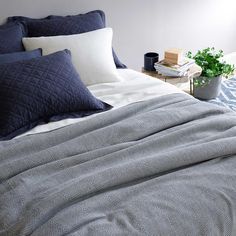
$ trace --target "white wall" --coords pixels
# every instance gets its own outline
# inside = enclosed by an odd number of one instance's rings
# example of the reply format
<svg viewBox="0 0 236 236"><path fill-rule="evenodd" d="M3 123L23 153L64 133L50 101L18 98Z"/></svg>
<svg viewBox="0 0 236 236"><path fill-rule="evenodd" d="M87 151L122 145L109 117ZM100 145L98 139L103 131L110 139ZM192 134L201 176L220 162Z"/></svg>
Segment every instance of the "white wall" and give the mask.
<svg viewBox="0 0 236 236"><path fill-rule="evenodd" d="M163 51L167 48L172 47L178 47L194 51L198 49L210 46L214 46L219 49L223 49L227 53L236 50L236 0L135 0L40 0L36 1L30 0L0 0L0 22L3 22L6 17L12 15L25 15L35 17L40 17L52 14L61 14L61 15L82 13L90 10L101 9L106 12L108 25L114 29L114 47L122 61L132 68L140 70L143 64L143 54L148 51L156 51L163 55Z"/></svg>

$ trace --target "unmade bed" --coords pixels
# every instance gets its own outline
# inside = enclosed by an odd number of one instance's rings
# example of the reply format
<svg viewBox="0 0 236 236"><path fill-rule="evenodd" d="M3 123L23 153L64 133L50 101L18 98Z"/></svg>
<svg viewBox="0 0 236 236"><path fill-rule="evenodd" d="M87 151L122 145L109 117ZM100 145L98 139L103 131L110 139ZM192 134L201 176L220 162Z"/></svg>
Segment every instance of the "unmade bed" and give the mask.
<svg viewBox="0 0 236 236"><path fill-rule="evenodd" d="M105 28L105 14L101 11L93 11L85 14L72 16L49 16L43 19L31 19L27 17L10 17L7 24L0 27L0 37L5 43L0 45L0 197L0 236L23 236L27 235L42 236L76 235L101 236L121 235L170 236L209 236L236 235L236 116L234 112L213 104L202 102L185 93L174 86L126 68L119 60L112 46L112 28Z"/></svg>

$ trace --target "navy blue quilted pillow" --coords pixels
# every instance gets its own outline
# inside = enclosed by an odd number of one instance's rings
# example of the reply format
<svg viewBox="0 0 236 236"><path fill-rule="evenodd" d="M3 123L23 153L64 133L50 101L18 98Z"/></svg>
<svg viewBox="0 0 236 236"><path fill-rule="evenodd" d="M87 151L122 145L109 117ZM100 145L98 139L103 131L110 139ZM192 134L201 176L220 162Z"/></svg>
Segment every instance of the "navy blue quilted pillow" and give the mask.
<svg viewBox="0 0 236 236"><path fill-rule="evenodd" d="M7 20L8 23L16 22L29 21L36 21L44 19L50 19L51 17L52 16L48 16L44 18L39 19L35 18L33 18L22 16L10 16L12 17L8 17Z"/></svg>
<svg viewBox="0 0 236 236"><path fill-rule="evenodd" d="M20 22L26 21L24 22L32 21L36 21L48 19L61 18L65 18L69 17L78 16L89 14L98 13L102 19L102 20L105 26L106 19L105 18L105 13L103 11L99 10L95 10L84 14L73 15L63 16L54 15L50 15L44 18L36 19L38 18L33 18L22 16L12 16L7 18L7 22L9 23Z"/></svg>
<svg viewBox="0 0 236 236"><path fill-rule="evenodd" d="M22 16L18 16L8 17L8 23L18 22L23 24L27 33L27 37L53 36L62 35L67 35L83 33L103 28L105 27L103 20L105 16L102 11L95 11L89 12L85 14L81 14L74 16L65 16L67 17L60 16L56 16L52 15L45 18L40 19L36 19Z"/></svg>
<svg viewBox="0 0 236 236"><path fill-rule="evenodd" d="M99 14L102 20L104 26L102 27L106 27L106 20L105 13L101 10L93 10L95 11L91 11L89 12L84 14L72 15L63 16L53 15L48 16L48 19L63 18L74 17L81 16L89 14Z"/></svg>
<svg viewBox="0 0 236 236"><path fill-rule="evenodd" d="M102 19L98 13L94 13L92 14L86 14L80 15L73 17L57 17L49 20L45 19L36 21L29 21L25 22L28 34L28 37L52 36L63 35L67 35L83 33L94 30L104 28L104 25Z"/></svg>
<svg viewBox="0 0 236 236"><path fill-rule="evenodd" d="M89 91L81 81L78 74L72 65L70 53L67 49L50 55L29 60L5 64L0 65L0 140L5 140L10 139L34 127L39 124L71 117L81 117L108 110L111 106L95 98Z"/></svg>
<svg viewBox="0 0 236 236"><path fill-rule="evenodd" d="M0 28L0 54L7 53L15 52L24 51L24 48L22 44L23 30L21 25L19 24L7 24Z"/></svg>
<svg viewBox="0 0 236 236"><path fill-rule="evenodd" d="M35 58L42 56L42 49L35 49L37 50L29 51L18 52L5 54L0 54L0 64L16 62L17 61L27 60Z"/></svg>
<svg viewBox="0 0 236 236"><path fill-rule="evenodd" d="M51 36L64 35L78 34L87 32L99 29L106 27L105 16L104 12L100 10L96 10L83 14L76 15L63 17L64 16L49 16L43 19L34 19L26 17L18 16L9 17L7 22L12 22L16 21L21 22L25 25L25 29L28 33L27 36L30 37ZM127 68L118 58L116 54L113 49L113 55L115 64L117 68Z"/></svg>

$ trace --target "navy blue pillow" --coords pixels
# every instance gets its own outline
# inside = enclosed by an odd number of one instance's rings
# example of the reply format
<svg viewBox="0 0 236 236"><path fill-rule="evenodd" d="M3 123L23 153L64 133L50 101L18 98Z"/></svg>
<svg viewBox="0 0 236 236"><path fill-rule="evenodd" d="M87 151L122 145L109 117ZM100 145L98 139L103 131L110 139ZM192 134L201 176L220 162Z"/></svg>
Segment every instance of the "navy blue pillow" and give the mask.
<svg viewBox="0 0 236 236"><path fill-rule="evenodd" d="M83 33L99 29L104 28L104 25L102 19L98 13L94 13L90 14L86 14L80 15L73 17L56 17L49 20L47 19L22 22L26 25L26 27L28 33L28 37L52 36L63 35L67 35Z"/></svg>
<svg viewBox="0 0 236 236"><path fill-rule="evenodd" d="M10 16L12 17L8 17L7 20L8 23L16 22L29 21L37 21L41 19L27 17L23 16ZM52 16L48 16L44 18L40 18L43 19L50 19L51 17Z"/></svg>
<svg viewBox="0 0 236 236"><path fill-rule="evenodd" d="M72 15L63 16L53 15L48 16L48 19L62 18L75 17L84 15L89 14L99 14L102 20L104 27L106 27L106 20L105 13L101 10L93 10L95 11L91 11L89 12L84 14Z"/></svg>
<svg viewBox="0 0 236 236"><path fill-rule="evenodd" d="M7 53L15 52L24 51L24 48L22 43L23 31L22 26L19 24L6 24L0 28L0 54Z"/></svg>
<svg viewBox="0 0 236 236"><path fill-rule="evenodd" d="M44 18L36 19L38 18L33 18L22 16L12 16L7 18L7 22L9 23L20 22L26 21L25 22L31 21L35 21L48 19L61 18L65 18L69 17L78 16L89 14L98 13L102 19L102 20L105 26L106 24L105 13L103 11L99 10L95 10L84 14L73 15L63 16L54 15L50 15Z"/></svg>
<svg viewBox="0 0 236 236"><path fill-rule="evenodd" d="M87 32L99 29L106 27L105 15L103 11L99 10L95 10L84 14L62 17L64 16L49 16L43 19L32 19L27 17L17 16L9 17L8 22L18 21L23 23L27 32L27 36L30 37L51 36L64 35L78 34ZM113 49L113 55L115 64L117 68L127 68L118 58L116 54Z"/></svg>
<svg viewBox="0 0 236 236"><path fill-rule="evenodd" d="M0 140L5 140L10 139L34 127L39 124L71 117L81 117L108 110L111 106L95 98L89 91L82 82L78 74L72 65L70 52L67 50L63 50L47 56L39 57L34 59L0 65Z"/></svg>
<svg viewBox="0 0 236 236"><path fill-rule="evenodd" d="M9 63L25 60L27 60L35 58L42 56L42 49L35 49L37 50L29 51L18 52L5 54L0 54L0 64Z"/></svg>
<svg viewBox="0 0 236 236"><path fill-rule="evenodd" d="M23 16L16 16L8 17L7 21L9 24L17 22L19 23L23 23L25 28L26 33L28 30L27 36L30 37L51 36L64 35L77 34L99 29L105 27L105 15L103 11L99 10L95 10L84 14L72 15L64 16L50 15L44 18L37 19L35 18L31 18ZM77 23L76 29L73 29L74 25L69 25L69 30L65 27L61 27L61 24L64 24L63 20L71 18L76 17L76 22L73 21L72 23ZM50 25L49 22L43 20L55 20L56 19L61 19L60 25L55 25L54 21ZM45 28L41 28L41 24L49 24L49 26ZM65 24L69 23L66 20ZM33 22L36 23L37 24L33 24Z"/></svg>

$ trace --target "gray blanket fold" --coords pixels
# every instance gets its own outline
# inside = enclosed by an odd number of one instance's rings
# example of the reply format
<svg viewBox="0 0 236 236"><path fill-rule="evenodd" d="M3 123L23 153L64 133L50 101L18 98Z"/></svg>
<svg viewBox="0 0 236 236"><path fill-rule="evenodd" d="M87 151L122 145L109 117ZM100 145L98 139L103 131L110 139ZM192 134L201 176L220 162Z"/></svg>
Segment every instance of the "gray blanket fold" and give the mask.
<svg viewBox="0 0 236 236"><path fill-rule="evenodd" d="M199 236L236 235L236 114L216 106L198 101L185 94L173 94L134 104L104 113L70 126L46 133L32 135L9 141L0 142L0 235L53 235L102 235L128 235Z"/></svg>

